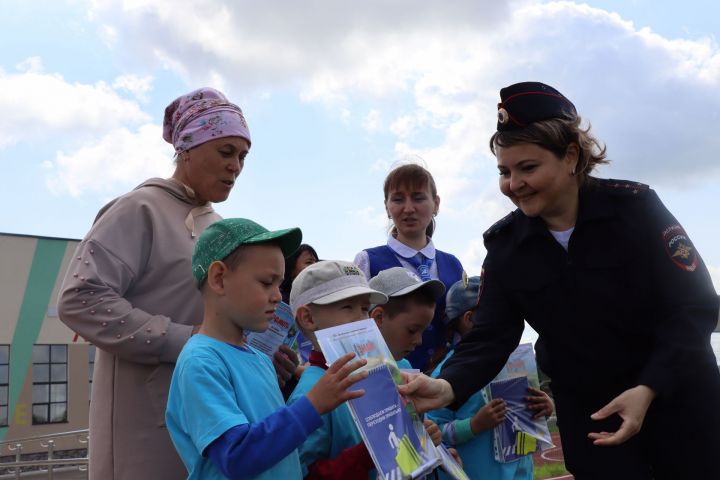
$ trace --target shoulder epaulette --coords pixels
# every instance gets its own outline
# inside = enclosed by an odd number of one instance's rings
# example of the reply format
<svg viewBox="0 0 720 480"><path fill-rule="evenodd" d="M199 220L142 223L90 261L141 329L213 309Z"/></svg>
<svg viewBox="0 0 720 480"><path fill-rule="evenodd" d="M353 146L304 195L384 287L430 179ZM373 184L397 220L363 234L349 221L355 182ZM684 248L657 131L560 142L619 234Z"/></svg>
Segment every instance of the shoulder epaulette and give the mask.
<svg viewBox="0 0 720 480"><path fill-rule="evenodd" d="M511 212L495 223L483 233L483 238L486 240L499 232L513 221L514 212Z"/></svg>
<svg viewBox="0 0 720 480"><path fill-rule="evenodd" d="M620 195L635 196L643 196L651 189L648 185L643 183L625 180L611 179L593 179L597 187L605 191Z"/></svg>

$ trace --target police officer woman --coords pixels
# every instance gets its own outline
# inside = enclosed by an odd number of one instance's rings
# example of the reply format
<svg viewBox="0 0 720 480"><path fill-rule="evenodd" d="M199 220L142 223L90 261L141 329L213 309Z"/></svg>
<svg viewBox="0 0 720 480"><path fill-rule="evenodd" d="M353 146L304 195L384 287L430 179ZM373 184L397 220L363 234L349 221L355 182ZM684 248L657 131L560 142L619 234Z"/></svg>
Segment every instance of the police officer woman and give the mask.
<svg viewBox="0 0 720 480"><path fill-rule="evenodd" d="M715 455L720 449L720 377L709 339L717 320L718 300L706 267L680 224L646 185L627 181L603 180L589 176L595 165L606 162L604 150L581 122L573 104L555 89L541 83L524 82L501 89L497 129L490 142L500 172L500 189L518 208L483 234L487 251L473 330L464 338L436 381L419 374L401 389L422 411L444 405L458 406L495 376L520 340L525 319L540 334L536 350L540 367L551 377L566 464L577 479L651 479L708 478L717 474Z"/></svg>

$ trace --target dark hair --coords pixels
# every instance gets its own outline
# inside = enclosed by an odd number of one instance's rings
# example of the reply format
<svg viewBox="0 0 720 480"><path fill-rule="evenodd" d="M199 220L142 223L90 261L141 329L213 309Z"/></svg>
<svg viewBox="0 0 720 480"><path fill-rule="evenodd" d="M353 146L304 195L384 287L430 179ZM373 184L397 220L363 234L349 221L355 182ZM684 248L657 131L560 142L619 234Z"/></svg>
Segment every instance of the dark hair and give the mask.
<svg viewBox="0 0 720 480"><path fill-rule="evenodd" d="M584 129L580 127L581 120L579 116L573 120L556 118L532 123L526 127L518 130L498 131L493 134L489 142L492 153L496 155L496 147L509 147L521 144L534 144L550 151L559 158L564 157L569 146L574 143L579 147L579 155L575 173L578 178L579 185L583 184L596 165L610 163L606 158L606 148L590 133L591 125Z"/></svg>
<svg viewBox="0 0 720 480"><path fill-rule="evenodd" d="M388 302L382 305L384 312L391 318L408 311L411 305L432 306L436 306L436 300L431 290L432 289L422 287L405 295L389 298Z"/></svg>
<svg viewBox="0 0 720 480"><path fill-rule="evenodd" d="M438 195L436 185L434 179L429 171L420 165L416 164L407 164L395 168L386 177L383 188L385 202L387 202L391 191L404 187L420 190L429 187L434 202ZM434 221L427 226L426 233L431 238L434 231ZM397 227L393 227L393 231Z"/></svg>
<svg viewBox="0 0 720 480"><path fill-rule="evenodd" d="M428 362L425 372L430 376L437 366L443 361L453 345L453 342L461 316L450 320L447 319L447 315L443 312L443 322L446 326L445 334L446 334L445 342L437 347Z"/></svg>
<svg viewBox="0 0 720 480"><path fill-rule="evenodd" d="M232 272L239 266L243 259L247 244L242 244L221 260ZM198 289L203 292L207 283L207 276L206 274L201 283L198 284Z"/></svg>
<svg viewBox="0 0 720 480"><path fill-rule="evenodd" d="M314 248L307 244L301 244L295 252L285 259L285 265L284 279L280 287L280 288L284 301L287 301L294 278L292 275L298 259L303 252L308 252L312 254L317 262L319 258Z"/></svg>

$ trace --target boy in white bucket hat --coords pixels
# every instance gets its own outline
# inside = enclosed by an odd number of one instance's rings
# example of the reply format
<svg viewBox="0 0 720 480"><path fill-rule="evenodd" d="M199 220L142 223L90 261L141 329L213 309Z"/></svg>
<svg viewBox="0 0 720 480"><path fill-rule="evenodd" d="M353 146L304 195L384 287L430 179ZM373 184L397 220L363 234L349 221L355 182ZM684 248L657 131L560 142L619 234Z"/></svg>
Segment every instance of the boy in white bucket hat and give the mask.
<svg viewBox="0 0 720 480"><path fill-rule="evenodd" d="M365 275L352 263L341 261L320 261L304 269L293 281L289 299L298 327L305 337L312 342L313 347L309 359L310 366L304 370L296 387L288 400L288 406L302 398L315 386L328 368L315 335L318 330L369 318L369 308L371 304L383 304L388 300L386 295L369 287ZM299 448L303 478L311 475L316 478L358 478L358 472L370 472L374 467L372 460L353 421L347 405L343 404L331 412L322 416L323 426L313 432Z"/></svg>

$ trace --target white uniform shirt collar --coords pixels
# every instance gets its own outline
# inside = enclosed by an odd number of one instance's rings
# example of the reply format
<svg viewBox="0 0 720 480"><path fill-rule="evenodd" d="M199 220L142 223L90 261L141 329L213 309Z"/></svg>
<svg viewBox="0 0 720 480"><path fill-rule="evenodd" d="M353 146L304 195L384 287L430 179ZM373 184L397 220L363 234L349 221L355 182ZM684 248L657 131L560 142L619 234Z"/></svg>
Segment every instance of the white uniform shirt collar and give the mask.
<svg viewBox="0 0 720 480"><path fill-rule="evenodd" d="M420 250L416 250L400 242L393 235L388 235L387 246L400 256L406 258L414 257L418 252L423 254L426 258L435 259L436 251L432 240L429 236L427 245Z"/></svg>

